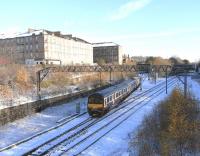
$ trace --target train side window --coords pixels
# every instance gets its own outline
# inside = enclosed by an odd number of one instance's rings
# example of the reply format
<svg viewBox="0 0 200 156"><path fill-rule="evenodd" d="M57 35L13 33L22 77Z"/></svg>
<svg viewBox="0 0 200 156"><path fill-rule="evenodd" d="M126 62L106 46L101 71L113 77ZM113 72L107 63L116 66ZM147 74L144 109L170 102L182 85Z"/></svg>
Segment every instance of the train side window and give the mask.
<svg viewBox="0 0 200 156"><path fill-rule="evenodd" d="M105 101L104 106L107 107L106 98Z"/></svg>

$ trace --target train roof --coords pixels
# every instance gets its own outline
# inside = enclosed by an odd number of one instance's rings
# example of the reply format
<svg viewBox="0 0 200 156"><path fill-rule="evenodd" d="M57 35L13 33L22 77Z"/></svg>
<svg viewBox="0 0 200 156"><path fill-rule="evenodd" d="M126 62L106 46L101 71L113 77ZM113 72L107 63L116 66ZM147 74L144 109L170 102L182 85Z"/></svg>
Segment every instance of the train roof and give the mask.
<svg viewBox="0 0 200 156"><path fill-rule="evenodd" d="M127 86L129 83L135 81L133 79L130 79L126 80L119 84L114 85L114 86L107 88L97 92L95 93L98 93L104 96L110 95L112 93L116 91L117 90L115 89L120 90Z"/></svg>

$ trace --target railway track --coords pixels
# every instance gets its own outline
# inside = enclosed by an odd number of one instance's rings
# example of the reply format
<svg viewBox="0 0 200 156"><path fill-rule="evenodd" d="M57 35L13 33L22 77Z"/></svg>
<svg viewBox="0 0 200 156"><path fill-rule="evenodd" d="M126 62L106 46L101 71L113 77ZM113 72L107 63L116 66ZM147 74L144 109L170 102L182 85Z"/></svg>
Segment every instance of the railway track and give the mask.
<svg viewBox="0 0 200 156"><path fill-rule="evenodd" d="M140 98L141 97L134 98L136 97L132 98L131 98L126 101L126 105L122 106L123 107L118 108L114 111L107 115L97 120L97 119L91 122L92 123L87 123L84 128L80 129L77 129L75 130L73 135L69 134L68 134L64 136L62 136L62 139L56 140L55 140L49 144L47 144L42 147L41 147L37 150L32 153L32 155L42 155L46 154L51 150L57 146L58 146L67 140L68 143L70 143L78 137L85 133L86 132L88 128L93 127L91 126L95 125L101 121L106 120L108 120L108 117L112 115L113 113L117 112L117 114L120 113L116 111L118 111L127 106L127 105ZM158 88L159 88L160 91L160 87L163 86L163 82L162 84L155 87L154 90ZM144 96L144 93L138 95L143 96ZM118 118L114 118L112 121L116 120ZM151 91L154 89L150 89ZM132 101L129 100L133 99L132 100ZM145 93L147 93L146 91ZM139 103L141 103L140 101ZM128 109L130 109L129 107ZM162 88L163 90L163 87ZM148 91L149 93L149 90Z"/></svg>
<svg viewBox="0 0 200 156"><path fill-rule="evenodd" d="M6 151L11 150L9 149L13 149L21 145L33 140L34 139L38 137L40 137L45 134L56 130L61 127L66 125L70 123L78 118L82 117L86 115L87 117L85 120L83 117L83 120L79 121L76 122L76 120L73 127L73 124L71 128L70 127L67 129L75 128L76 128L76 126L80 124L86 122L84 121L88 120L88 114L87 116L85 111L84 113L82 113L76 116L72 116L72 118L70 118L67 120L63 120L63 122L58 121L59 124L55 126L43 131L29 137L25 139L19 141L6 147L0 149L0 155ZM27 150L30 151L30 149ZM38 147L37 144L36 146Z"/></svg>
<svg viewBox="0 0 200 156"><path fill-rule="evenodd" d="M33 147L24 152L23 154L26 155L30 154L31 155L40 155L48 153L48 152L54 148L59 145L66 140L66 136L69 140L69 138L73 139L73 137L77 137L78 133L79 135L82 133L79 133L84 131L88 126L88 128L97 123L110 116L116 112L120 110L121 110L134 101L135 101L143 96L148 93L156 89L157 89L165 84L165 82L162 82L156 86L143 92L133 97L131 97L131 96L124 101L123 104L113 110L109 113L103 117L99 119L86 118L81 122L75 125L56 136L42 143L37 145L33 148ZM24 144L29 141L46 133L48 133L53 130L57 130L60 127L64 125L69 123L71 121L66 121L48 130L28 138L22 141L12 145L6 148L0 150L0 153L16 147L24 143ZM169 81L170 84L172 80L173 82L173 78L172 77ZM77 119L75 118L75 116L73 120ZM22 150L24 149L23 147Z"/></svg>
<svg viewBox="0 0 200 156"><path fill-rule="evenodd" d="M131 116L139 109L145 105L155 97L164 91L165 91L165 87L162 87L144 98L135 104L134 104L123 111L119 113L115 116L113 118L113 115L110 119L106 118L106 122L105 119L101 124L97 125L96 123L94 124L89 125L86 127L81 131L75 135L73 135L77 137L73 140L71 140L71 138L66 139L64 142L60 143L60 145L53 149L53 151L43 153L41 154L54 155L64 155L62 154L71 155L77 155L81 153L94 144L94 143L100 139L112 130L118 126L127 119ZM170 86L174 85L175 82L170 82ZM79 150L77 153L76 148L79 148L80 152ZM114 122L114 127L111 126ZM109 129L105 132L104 134L105 129ZM82 149L80 151L80 148L84 148ZM95 124L95 127L91 127L94 126ZM89 141L89 146L88 144Z"/></svg>
<svg viewBox="0 0 200 156"><path fill-rule="evenodd" d="M127 116L119 116L121 117L121 121L120 119L114 121L115 123L111 125L110 123L107 123L103 128L107 128L107 130L103 132L102 133L101 135L95 138L94 138L93 134L94 135L101 131L102 129L102 128L97 130L95 131L90 135L86 137L79 142L78 142L70 148L66 150L66 149L62 151L62 153L58 155L63 155L68 151L72 150L73 154L72 152L71 154L75 155L79 155L85 151L90 147L93 145L102 138L110 132L116 128L120 125L135 113L141 108L146 105L155 97L164 91L164 90L162 91L160 90L149 99L147 101L140 105L136 105L139 107L135 107L135 108L133 111L131 107L130 113L128 110L128 114L125 115ZM83 146L81 150L79 146L79 149L77 151L73 151L75 147L81 145L79 144L84 144L84 147ZM84 143L86 140L90 143L89 144L85 144ZM69 154L71 153L68 154L67 152L67 155L71 155ZM174 84L170 85L170 86L174 86L172 85ZM89 141L87 140L89 139L90 139ZM92 137L93 135L93 139Z"/></svg>

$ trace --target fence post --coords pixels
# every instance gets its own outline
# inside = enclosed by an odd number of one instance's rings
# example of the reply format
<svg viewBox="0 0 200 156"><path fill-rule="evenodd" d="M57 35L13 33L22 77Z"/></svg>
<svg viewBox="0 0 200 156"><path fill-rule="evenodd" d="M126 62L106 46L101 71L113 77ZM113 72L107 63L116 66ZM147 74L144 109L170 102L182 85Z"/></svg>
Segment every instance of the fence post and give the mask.
<svg viewBox="0 0 200 156"><path fill-rule="evenodd" d="M76 113L79 114L80 114L80 102L76 103Z"/></svg>

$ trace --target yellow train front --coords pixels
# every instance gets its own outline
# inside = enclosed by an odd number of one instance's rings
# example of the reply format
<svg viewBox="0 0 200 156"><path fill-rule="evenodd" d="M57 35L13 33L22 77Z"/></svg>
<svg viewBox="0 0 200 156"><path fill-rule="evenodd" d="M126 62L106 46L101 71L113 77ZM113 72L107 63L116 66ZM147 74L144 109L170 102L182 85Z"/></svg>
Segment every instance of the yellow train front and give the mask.
<svg viewBox="0 0 200 156"><path fill-rule="evenodd" d="M103 115L108 112L108 111L114 107L115 107L123 100L133 91L137 89L140 84L139 79L131 79L124 81L124 82L114 86L108 88L93 94L88 97L88 103L87 108L88 106L88 111L89 115L95 117L99 117Z"/></svg>
<svg viewBox="0 0 200 156"><path fill-rule="evenodd" d="M108 108L105 107L104 102L104 96L99 93L95 93L91 95L88 98L88 111L89 115L94 116L102 116L106 112Z"/></svg>

